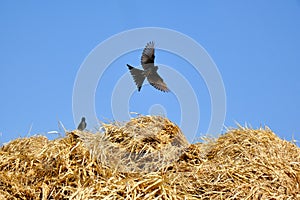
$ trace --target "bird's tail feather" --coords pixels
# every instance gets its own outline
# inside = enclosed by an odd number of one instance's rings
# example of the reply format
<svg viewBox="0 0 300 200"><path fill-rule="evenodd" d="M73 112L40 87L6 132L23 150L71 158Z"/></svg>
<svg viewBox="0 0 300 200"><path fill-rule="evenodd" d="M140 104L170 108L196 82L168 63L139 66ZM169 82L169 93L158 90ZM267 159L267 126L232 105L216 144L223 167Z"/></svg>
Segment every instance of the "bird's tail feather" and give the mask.
<svg viewBox="0 0 300 200"><path fill-rule="evenodd" d="M127 63L128 69L129 69L132 76L138 88L138 91L140 91L143 83L145 79L144 71L133 67L128 64Z"/></svg>

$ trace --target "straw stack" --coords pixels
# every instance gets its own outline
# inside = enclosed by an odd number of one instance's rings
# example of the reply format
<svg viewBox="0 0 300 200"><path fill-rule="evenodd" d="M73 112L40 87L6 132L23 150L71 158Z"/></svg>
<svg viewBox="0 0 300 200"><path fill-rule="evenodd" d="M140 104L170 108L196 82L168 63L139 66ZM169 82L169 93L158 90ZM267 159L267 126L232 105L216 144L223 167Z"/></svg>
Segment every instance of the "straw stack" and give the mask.
<svg viewBox="0 0 300 200"><path fill-rule="evenodd" d="M300 199L300 149L295 145L279 138L268 128L255 130L241 127L230 130L225 134L213 140L203 143L189 144L178 127L167 119L156 116L140 116L132 119L127 123L117 123L103 124L103 131L95 134L75 130L67 133L66 137L54 140L49 140L43 136L38 136L17 139L0 148L0 199Z"/></svg>

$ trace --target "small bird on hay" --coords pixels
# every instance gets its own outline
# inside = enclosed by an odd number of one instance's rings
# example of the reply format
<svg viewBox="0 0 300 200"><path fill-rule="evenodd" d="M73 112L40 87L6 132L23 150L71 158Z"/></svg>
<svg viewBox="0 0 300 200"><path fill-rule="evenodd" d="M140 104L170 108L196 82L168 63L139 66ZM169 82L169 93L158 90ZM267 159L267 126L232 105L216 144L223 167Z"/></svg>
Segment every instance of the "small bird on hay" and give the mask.
<svg viewBox="0 0 300 200"><path fill-rule="evenodd" d="M127 65L133 78L136 85L137 85L138 90L139 92L146 77L148 81L154 88L164 92L168 92L170 91L167 86L166 84L157 72L158 68L159 67L154 65L155 53L154 42L152 41L147 43L142 53L141 60L141 64L143 68L143 70L135 68L128 64Z"/></svg>
<svg viewBox="0 0 300 200"><path fill-rule="evenodd" d="M85 120L85 117L82 117L81 121L77 128L78 130L82 131L86 128L87 124Z"/></svg>

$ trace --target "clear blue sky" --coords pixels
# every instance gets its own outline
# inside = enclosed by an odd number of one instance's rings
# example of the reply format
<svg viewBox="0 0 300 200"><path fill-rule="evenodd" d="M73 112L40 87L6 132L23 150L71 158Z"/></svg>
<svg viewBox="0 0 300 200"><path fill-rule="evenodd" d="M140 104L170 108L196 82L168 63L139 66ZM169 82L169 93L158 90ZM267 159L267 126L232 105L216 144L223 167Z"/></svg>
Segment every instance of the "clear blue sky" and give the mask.
<svg viewBox="0 0 300 200"><path fill-rule="evenodd" d="M226 91L226 112L225 127L236 127L235 123L248 124L255 128L265 124L281 137L290 140L292 136L300 140L300 0L281 1L277 0L259 1L174 1L170 2L154 1L143 2L139 1L110 1L106 2L98 1L81 2L67 1L7 1L0 1L0 105L1 110L0 123L0 143L26 135L32 125L30 135L58 130L58 120L62 121L65 127L70 130L76 127L73 121L72 104L73 88L77 73L84 60L95 47L113 35L130 29L148 27L161 27L178 31L192 38L204 48L216 64L223 80ZM140 51L134 51L117 59L109 68L99 83L95 96L97 115L101 120L113 118L110 110L111 90L121 76L127 72L125 64L129 63L135 66L139 64ZM207 128L210 116L210 105L209 94L201 76L194 75L193 67L180 68L188 63L162 51L157 51L156 60L174 67L190 81L196 91L201 109L201 118L198 133L203 134ZM149 86L145 86L140 93L134 93L130 100L132 110L146 115L152 104L163 104L169 118L179 124L180 112L173 93L165 94L155 90Z"/></svg>

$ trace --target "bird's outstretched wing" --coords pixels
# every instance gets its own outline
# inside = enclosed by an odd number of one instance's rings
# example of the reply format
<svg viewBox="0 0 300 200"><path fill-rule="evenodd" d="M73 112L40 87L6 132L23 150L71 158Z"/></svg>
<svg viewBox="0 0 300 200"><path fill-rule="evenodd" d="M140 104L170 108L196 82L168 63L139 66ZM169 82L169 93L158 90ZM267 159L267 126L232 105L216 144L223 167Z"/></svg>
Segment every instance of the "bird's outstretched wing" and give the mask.
<svg viewBox="0 0 300 200"><path fill-rule="evenodd" d="M148 67L153 67L154 65L155 53L154 42L152 41L150 42L148 42L145 47L142 53L141 60L141 64L145 71L146 70L150 68Z"/></svg>
<svg viewBox="0 0 300 200"><path fill-rule="evenodd" d="M137 85L138 91L140 91L143 83L145 79L144 73L143 73L144 71L133 67L127 64L128 68L129 69L132 76L136 85Z"/></svg>
<svg viewBox="0 0 300 200"><path fill-rule="evenodd" d="M170 91L167 86L165 82L163 80L159 75L157 72L153 72L147 76L147 79L152 86L159 90L164 92L168 92Z"/></svg>

